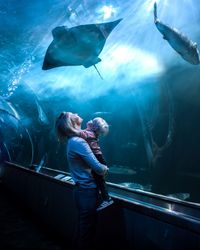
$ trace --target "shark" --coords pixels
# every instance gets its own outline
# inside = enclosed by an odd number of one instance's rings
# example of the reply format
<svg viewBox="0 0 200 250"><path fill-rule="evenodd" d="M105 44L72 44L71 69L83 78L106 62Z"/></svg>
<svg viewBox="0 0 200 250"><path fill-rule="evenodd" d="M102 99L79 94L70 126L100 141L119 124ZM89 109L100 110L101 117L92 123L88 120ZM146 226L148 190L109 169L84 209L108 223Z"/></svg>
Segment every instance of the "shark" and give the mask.
<svg viewBox="0 0 200 250"><path fill-rule="evenodd" d="M163 39L167 40L171 47L178 53L179 53L182 58L186 61L194 65L198 65L200 63L199 52L197 47L197 43L192 41L184 34L175 28L173 28L163 23L158 19L157 14L157 4L155 1L154 6L154 22L156 26L159 31L163 36Z"/></svg>
<svg viewBox="0 0 200 250"><path fill-rule="evenodd" d="M82 65L87 68L94 66L101 61L99 55L103 49L106 42L106 40L112 31L119 23L123 19L119 19L114 21L105 23L91 24L80 25L69 28L66 26L61 26L55 27L52 31L53 40L47 48L43 63L42 70L48 70L56 67L67 66L77 66Z"/></svg>

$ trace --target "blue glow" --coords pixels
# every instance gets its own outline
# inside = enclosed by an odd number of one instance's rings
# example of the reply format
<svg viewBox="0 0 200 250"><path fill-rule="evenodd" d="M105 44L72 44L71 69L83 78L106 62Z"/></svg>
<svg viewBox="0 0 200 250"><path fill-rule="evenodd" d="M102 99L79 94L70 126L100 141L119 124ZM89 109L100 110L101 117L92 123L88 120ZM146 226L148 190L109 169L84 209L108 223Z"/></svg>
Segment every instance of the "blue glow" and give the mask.
<svg viewBox="0 0 200 250"><path fill-rule="evenodd" d="M15 154L16 146L21 143L21 136L12 144L17 132L9 128L10 139L6 146L11 156L15 155L20 162L24 153L39 164L44 155L48 154L48 163L50 167L61 166L66 166L64 159L60 165L59 147L56 143L54 129L55 117L63 110L79 113L84 118L84 122L98 115L107 119L111 129L108 137L103 139L105 143L104 149L110 165L118 170L127 167L138 179L143 175L149 190L155 183L149 177L154 176L158 184L155 190L165 192L174 180L174 187L181 170L193 176L199 175L199 160L198 143L200 122L199 118L200 102L199 93L200 65L193 65L184 59L163 36L154 23L154 0L136 0L132 1L112 0L101 1L85 0L61 1L62 0L8 1L0 0L0 16L1 20L0 45L2 49L0 56L1 61L0 70L1 85L0 92L0 107L4 115L0 120L0 136L9 124L20 123L23 138L33 137L34 154L26 151L26 146L20 148L21 155L18 159ZM111 32L104 43L104 38L106 31L102 29L99 36L102 40L95 40L95 44L103 44L103 49L98 45L95 52L101 60L95 65L102 76L102 80L93 66L86 68L82 66L63 66L44 71L42 67L45 54L49 44L53 41L52 31L55 27L62 26L70 28L82 25L112 22L118 19L123 19ZM200 7L199 0L157 0L157 16L160 21L184 34L200 48L200 35L199 31L200 17ZM119 181L129 185L133 188L137 186L142 188L143 183L137 183L132 179ZM83 56L86 52L77 45L79 52L78 56ZM191 193L184 188L179 193ZM165 188L161 182L165 178ZM198 195L190 195L189 200ZM94 38L98 37L93 29ZM83 39L90 41L87 35ZM58 157L53 158L55 151ZM29 141L29 151L32 146ZM173 189L168 193L173 195ZM175 44L178 40L172 39ZM185 174L186 178L182 183L189 177ZM191 188L191 192L197 192Z"/></svg>
<svg viewBox="0 0 200 250"><path fill-rule="evenodd" d="M123 74L127 76L125 80L128 85L130 82L130 77L141 81L148 77L162 72L170 65L177 64L184 65L186 64L180 57L167 43L156 29L153 22L153 7L154 1L150 0L145 1L123 2L110 2L110 4L100 6L99 4L90 5L86 2L82 3L78 1L74 1L67 7L65 2L49 6L39 11L42 22L35 21L31 24L31 20L27 19L32 27L29 32L28 36L24 33L20 33L19 52L21 48L21 54L18 64L13 57L8 63L10 73L4 82L9 82L9 86L8 90L11 95L21 80L25 81L37 92L42 92L43 85L45 88L48 82L48 88L55 89L65 88L69 86L73 90L75 81L79 93L84 92L85 81L94 82L101 85L102 90L98 89L98 93L103 93L107 88L107 80L110 86L119 85L117 77ZM94 68L72 67L65 67L46 72L41 71L41 65L45 51L52 38L51 31L55 26L62 25L66 25L70 27L80 24L107 21L113 20L117 18L123 18L123 20L108 38L104 48L100 55L102 61L97 65L104 79L104 83L101 82ZM158 7L158 16L163 21L179 28L184 32L188 34L198 43L198 33L199 25L196 21L198 17L197 14L198 9L193 7L196 5L191 3L193 1L184 1L180 7L179 2L175 0L172 4L166 1L157 1ZM26 7L24 6L20 11L26 13ZM46 15L50 15L52 19L46 19ZM191 9L193 16L186 10ZM92 96L96 94L94 89ZM67 20L66 12L69 17ZM9 54L13 55L11 50ZM24 22L25 26L28 22ZM15 12L18 13L18 8ZM19 22L20 19L15 19ZM81 79L78 78L81 74Z"/></svg>

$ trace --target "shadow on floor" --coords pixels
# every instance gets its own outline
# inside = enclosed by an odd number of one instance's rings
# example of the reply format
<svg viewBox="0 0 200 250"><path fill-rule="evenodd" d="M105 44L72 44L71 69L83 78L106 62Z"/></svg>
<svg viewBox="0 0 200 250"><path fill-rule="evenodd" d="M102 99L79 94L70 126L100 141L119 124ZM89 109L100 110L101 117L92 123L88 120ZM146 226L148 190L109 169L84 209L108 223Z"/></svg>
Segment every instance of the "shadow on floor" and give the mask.
<svg viewBox="0 0 200 250"><path fill-rule="evenodd" d="M5 250L26 249L34 249L41 250L39 249L58 250L62 250L66 249L71 250L67 247L64 247L64 243L59 241L55 235L52 235L44 225L39 224L36 219L29 212L28 214L27 208L23 207L23 204L18 204L16 200L9 191L4 188L0 182L0 249Z"/></svg>

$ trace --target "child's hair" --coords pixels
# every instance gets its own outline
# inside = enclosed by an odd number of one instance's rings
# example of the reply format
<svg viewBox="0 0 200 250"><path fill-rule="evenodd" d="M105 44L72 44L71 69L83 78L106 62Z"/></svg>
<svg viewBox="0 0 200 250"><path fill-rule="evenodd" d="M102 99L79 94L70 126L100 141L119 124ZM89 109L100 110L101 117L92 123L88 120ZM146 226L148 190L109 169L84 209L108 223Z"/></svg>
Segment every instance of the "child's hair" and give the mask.
<svg viewBox="0 0 200 250"><path fill-rule="evenodd" d="M97 117L92 120L88 122L90 126L91 123L93 131L99 134L106 135L109 131L109 126L106 121L102 118L101 117Z"/></svg>

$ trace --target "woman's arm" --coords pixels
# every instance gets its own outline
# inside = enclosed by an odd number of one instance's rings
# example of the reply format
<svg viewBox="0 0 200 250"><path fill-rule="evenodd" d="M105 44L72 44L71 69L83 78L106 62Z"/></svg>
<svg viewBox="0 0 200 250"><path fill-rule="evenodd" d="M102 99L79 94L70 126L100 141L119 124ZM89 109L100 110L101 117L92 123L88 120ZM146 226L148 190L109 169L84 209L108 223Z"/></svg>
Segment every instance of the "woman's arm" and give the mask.
<svg viewBox="0 0 200 250"><path fill-rule="evenodd" d="M88 165L92 169L98 174L101 175L105 175L107 173L108 169L108 167L107 166L100 163L96 158L91 149L86 141L80 138L77 140L76 147L76 153L81 156Z"/></svg>

